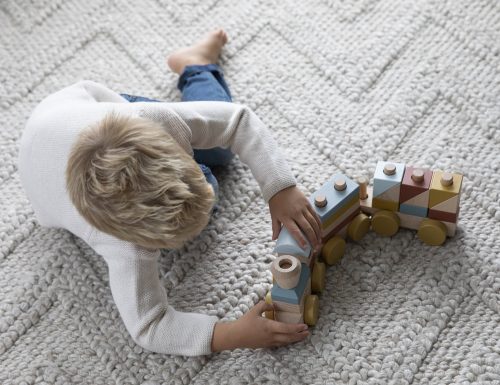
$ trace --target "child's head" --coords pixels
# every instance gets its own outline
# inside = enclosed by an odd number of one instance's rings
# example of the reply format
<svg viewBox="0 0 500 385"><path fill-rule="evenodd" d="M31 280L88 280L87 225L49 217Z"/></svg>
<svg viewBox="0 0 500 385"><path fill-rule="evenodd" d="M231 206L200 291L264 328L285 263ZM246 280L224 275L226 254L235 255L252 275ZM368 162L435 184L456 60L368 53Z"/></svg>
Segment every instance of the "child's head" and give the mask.
<svg viewBox="0 0 500 385"><path fill-rule="evenodd" d="M82 131L71 151L66 170L66 183L69 196L79 212L89 223L98 229L123 240L129 241L148 248L176 248L199 233L207 225L214 200L214 193L197 164L159 124L153 121L141 118L120 116L111 114L97 124Z"/></svg>

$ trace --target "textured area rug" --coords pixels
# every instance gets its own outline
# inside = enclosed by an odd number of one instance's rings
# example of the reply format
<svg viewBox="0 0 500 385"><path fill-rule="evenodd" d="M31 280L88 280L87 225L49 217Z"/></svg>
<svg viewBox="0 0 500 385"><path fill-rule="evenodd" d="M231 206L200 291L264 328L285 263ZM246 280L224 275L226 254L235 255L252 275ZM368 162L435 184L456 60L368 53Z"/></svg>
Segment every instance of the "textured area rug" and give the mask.
<svg viewBox="0 0 500 385"><path fill-rule="evenodd" d="M56 383L121 384L394 384L500 384L500 5L495 1L409 1L343 0L281 1L181 0L110 1L2 0L0 9L0 384ZM352 177L372 176L377 161L388 159L464 173L464 181L458 234L439 248L422 245L414 231L402 230L389 239L370 234L359 243L349 242L343 261L327 270L327 287L320 299L320 319L305 342L274 350L242 350L192 358L153 354L135 345L123 325L111 296L105 262L85 244L66 231L39 227L21 186L16 163L19 139L30 112L44 96L83 78L101 82L118 91L177 102L176 76L166 70L165 57L169 51L192 42L216 26L223 26L231 37L221 61L236 102L250 105L268 126L283 149L304 192L311 193L336 171ZM160 261L162 280L172 303L179 310L214 314L225 320L236 319L262 298L273 282L268 267L273 259L269 211L248 168L235 159L228 168L215 170L221 186L220 209L202 234L182 250L163 253Z"/></svg>

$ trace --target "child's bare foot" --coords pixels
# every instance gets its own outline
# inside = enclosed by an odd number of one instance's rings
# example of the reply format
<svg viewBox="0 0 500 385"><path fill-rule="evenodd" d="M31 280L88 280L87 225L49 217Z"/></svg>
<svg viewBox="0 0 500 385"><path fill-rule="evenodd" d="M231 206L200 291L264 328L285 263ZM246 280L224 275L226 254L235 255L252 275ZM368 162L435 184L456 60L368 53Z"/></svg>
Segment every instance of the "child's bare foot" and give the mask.
<svg viewBox="0 0 500 385"><path fill-rule="evenodd" d="M226 44L228 39L226 33L223 29L219 28L207 34L203 39L189 47L182 48L173 52L167 59L168 66L176 73L181 74L185 67L189 65L198 65L215 64L219 58L222 47Z"/></svg>

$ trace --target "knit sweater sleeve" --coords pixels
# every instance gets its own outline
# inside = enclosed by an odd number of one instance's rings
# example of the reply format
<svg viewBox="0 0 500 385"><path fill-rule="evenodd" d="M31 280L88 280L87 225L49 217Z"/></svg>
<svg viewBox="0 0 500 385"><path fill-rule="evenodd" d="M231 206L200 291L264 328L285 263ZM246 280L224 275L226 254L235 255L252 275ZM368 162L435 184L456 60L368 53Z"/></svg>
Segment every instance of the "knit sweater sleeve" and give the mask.
<svg viewBox="0 0 500 385"><path fill-rule="evenodd" d="M110 285L113 297L125 326L133 339L137 344L150 351L161 353L190 356L202 355L211 353L211 342L215 323L219 320L215 316L177 311L168 304L166 292L160 281L157 260L160 254L159 250L149 250L125 241L120 240L96 230L89 240L90 246L106 260L108 266Z"/></svg>
<svg viewBox="0 0 500 385"><path fill-rule="evenodd" d="M205 101L201 102L165 103L143 103L142 108L142 115L160 121L168 125L173 125L176 115L189 130L190 144L195 149L207 149L215 147L229 148L232 152L238 155L243 162L249 166L260 187L266 202L275 194L285 188L296 185L295 179L284 157L270 133L264 124L251 109L246 106L232 103L222 102Z"/></svg>

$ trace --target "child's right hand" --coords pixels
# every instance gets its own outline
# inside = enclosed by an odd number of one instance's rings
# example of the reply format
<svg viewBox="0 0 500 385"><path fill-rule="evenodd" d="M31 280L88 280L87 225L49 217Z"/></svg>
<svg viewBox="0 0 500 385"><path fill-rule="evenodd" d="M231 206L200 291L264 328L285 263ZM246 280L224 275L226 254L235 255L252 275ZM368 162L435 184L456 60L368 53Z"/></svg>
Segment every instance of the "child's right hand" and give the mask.
<svg viewBox="0 0 500 385"><path fill-rule="evenodd" d="M261 301L238 320L230 322L220 322L215 325L212 341L212 352L218 352L224 350L230 350L238 348L254 348L275 347L282 346L305 339L309 334L307 325L303 324L289 324L267 319L261 316L264 311L273 310L273 306Z"/></svg>

